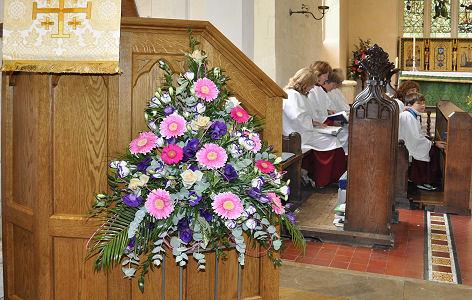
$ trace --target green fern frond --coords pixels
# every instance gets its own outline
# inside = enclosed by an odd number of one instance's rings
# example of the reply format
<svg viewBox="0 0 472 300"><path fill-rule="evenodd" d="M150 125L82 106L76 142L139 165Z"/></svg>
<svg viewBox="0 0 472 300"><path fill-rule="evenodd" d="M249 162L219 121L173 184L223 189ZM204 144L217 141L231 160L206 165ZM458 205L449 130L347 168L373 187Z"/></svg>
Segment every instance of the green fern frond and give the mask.
<svg viewBox="0 0 472 300"><path fill-rule="evenodd" d="M305 253L306 242L302 234L299 229L284 216L283 218L283 222L285 227L290 234L292 240L296 248L297 248L304 251L302 252Z"/></svg>
<svg viewBox="0 0 472 300"><path fill-rule="evenodd" d="M89 247L86 259L96 256L94 267L97 271L101 270L102 268L107 270L111 268L115 265L120 262L124 250L129 242L128 233L129 224L134 220L136 210L133 209L117 207L108 211L108 216L102 226L96 232L92 239L93 244Z"/></svg>

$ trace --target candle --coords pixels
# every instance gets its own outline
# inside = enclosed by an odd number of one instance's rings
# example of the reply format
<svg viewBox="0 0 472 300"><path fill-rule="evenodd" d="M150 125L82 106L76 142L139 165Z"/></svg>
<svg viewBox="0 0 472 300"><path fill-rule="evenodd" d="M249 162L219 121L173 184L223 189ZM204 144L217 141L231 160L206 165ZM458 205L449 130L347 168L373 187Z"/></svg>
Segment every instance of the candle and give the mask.
<svg viewBox="0 0 472 300"><path fill-rule="evenodd" d="M413 71L416 71L416 40L414 36L413 39L413 48L412 46L413 52L413 57L412 55L413 61Z"/></svg>
<svg viewBox="0 0 472 300"><path fill-rule="evenodd" d="M395 59L395 65L394 63L395 67L395 68L399 68L398 67L399 60L398 55Z"/></svg>

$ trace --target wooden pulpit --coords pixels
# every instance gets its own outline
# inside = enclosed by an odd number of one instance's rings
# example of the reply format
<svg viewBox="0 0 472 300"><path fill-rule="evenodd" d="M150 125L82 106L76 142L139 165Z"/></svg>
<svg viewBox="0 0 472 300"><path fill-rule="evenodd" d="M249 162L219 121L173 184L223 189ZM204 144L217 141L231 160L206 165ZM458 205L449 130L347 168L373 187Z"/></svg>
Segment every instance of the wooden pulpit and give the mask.
<svg viewBox="0 0 472 300"><path fill-rule="evenodd" d="M349 135L348 186L347 190L345 232L355 234L360 240L369 241L366 243L388 246L393 245L393 237L391 231L390 224L394 194L395 170L396 166L396 153L398 142L398 106L384 94L387 73L395 67L388 60L388 55L377 44L367 50L367 58L362 63L369 76L366 89L357 96L351 108L350 116Z"/></svg>
<svg viewBox="0 0 472 300"><path fill-rule="evenodd" d="M94 199L94 194L107 190L107 163L126 150L131 139L145 129L144 108L163 77L157 61L164 58L175 71L185 71L185 59L183 51L188 51L188 28L192 28L194 37L201 42L201 47L209 56L210 65L221 67L231 79L228 86L251 114L259 116L265 123L263 137L276 151L281 152L283 90L279 87L213 26L207 22L154 19L122 18L120 64L122 75L61 75L26 73L3 74L2 91L2 161L3 248L5 274L5 294L8 299L135 299L227 299L278 299L278 271L266 256L259 256L259 249L249 250L253 255L247 257L245 266L239 270L235 251L228 250L227 260L216 259L214 254L207 254L207 271L198 273L196 263L190 258L188 267L180 269L169 255L164 267L156 268L147 275L144 295L139 291L136 280L124 280L119 267L108 273L94 273L91 260L85 261L86 244L98 225L96 221L87 219L87 214Z"/></svg>

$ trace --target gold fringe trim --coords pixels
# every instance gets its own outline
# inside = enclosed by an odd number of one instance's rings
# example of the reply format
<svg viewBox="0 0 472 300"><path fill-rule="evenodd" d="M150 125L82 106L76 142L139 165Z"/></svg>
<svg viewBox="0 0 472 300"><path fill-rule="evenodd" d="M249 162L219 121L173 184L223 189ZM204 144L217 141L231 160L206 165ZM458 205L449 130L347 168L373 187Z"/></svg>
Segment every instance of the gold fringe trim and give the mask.
<svg viewBox="0 0 472 300"><path fill-rule="evenodd" d="M110 61L103 62L65 61L3 61L2 72L9 72L15 71L24 72L49 73L67 73L90 74L114 74L121 73L118 62Z"/></svg>

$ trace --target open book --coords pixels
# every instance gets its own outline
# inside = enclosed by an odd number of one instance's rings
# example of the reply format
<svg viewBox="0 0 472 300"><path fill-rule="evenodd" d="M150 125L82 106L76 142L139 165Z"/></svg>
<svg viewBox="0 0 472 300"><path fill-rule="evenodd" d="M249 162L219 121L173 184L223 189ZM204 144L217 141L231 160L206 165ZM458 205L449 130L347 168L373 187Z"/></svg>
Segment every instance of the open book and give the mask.
<svg viewBox="0 0 472 300"><path fill-rule="evenodd" d="M317 132L321 133L328 134L336 136L342 129L342 127L338 126L328 126L324 127L316 127L314 128Z"/></svg>
<svg viewBox="0 0 472 300"><path fill-rule="evenodd" d="M348 115L346 111L341 111L339 112L328 116L325 121L328 120L330 120L334 122L341 122L341 124L345 124L349 123L349 119Z"/></svg>

